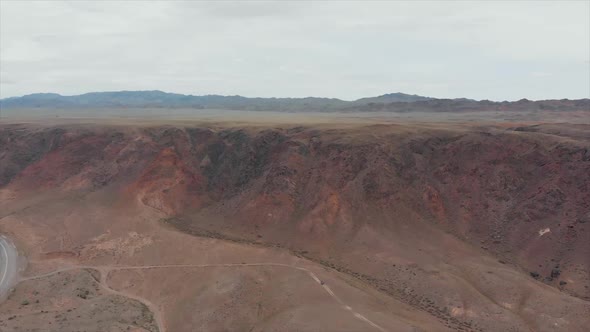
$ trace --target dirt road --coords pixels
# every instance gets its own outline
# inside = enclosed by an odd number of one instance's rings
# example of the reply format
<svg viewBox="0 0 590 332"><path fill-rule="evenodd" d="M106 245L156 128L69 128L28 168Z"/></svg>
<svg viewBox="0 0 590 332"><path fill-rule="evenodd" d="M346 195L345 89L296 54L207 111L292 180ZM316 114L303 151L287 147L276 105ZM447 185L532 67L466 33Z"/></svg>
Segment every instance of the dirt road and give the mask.
<svg viewBox="0 0 590 332"><path fill-rule="evenodd" d="M331 290L329 286L322 282L315 273L305 268L286 264L274 263L227 263L225 264L192 264L132 266L113 266L109 265L105 266L74 266L63 268L48 273L21 279L22 281L40 279L62 272L81 269L94 269L101 273L100 283L103 289L115 294L131 298L143 303L153 311L154 317L157 325L160 332L166 332L164 320L160 311L157 306L145 299L110 288L107 283L107 278L110 271L123 270L153 269L172 268L197 268L230 267L234 268L245 267L270 266L286 267L303 272L311 278L330 296L341 305L342 309L351 313L356 318L366 323L376 330L385 332L386 330L361 314L353 310L352 307L346 304Z"/></svg>

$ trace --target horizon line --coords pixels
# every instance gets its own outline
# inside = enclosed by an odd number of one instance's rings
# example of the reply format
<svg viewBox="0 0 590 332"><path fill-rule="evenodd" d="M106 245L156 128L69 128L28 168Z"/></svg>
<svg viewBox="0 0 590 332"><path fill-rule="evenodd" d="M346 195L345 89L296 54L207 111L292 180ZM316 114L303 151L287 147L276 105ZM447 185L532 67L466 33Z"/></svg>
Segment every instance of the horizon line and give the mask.
<svg viewBox="0 0 590 332"><path fill-rule="evenodd" d="M189 94L174 92L170 92L153 88L152 90L114 90L92 91L76 94L63 94L55 92L33 92L28 94L5 97L0 98L0 100L4 100L18 98L22 98L37 95L57 95L61 97L76 97L96 93L114 93L137 92L159 92L171 95L179 95L193 97L204 97L208 96L229 97L239 97L249 99L326 99L337 100L345 102L353 102L369 98L376 98L394 94L417 97L428 98L435 100L468 100L480 102L485 101L496 102L500 103L505 102L532 101L533 102L553 100L581 100L590 99L590 96L582 98L570 99L572 98L557 98L537 99L535 100L524 97L519 99L509 100L477 99L465 97L437 97L401 92L392 92L379 95L362 97L355 99L345 99L334 97L320 97L316 96L294 97L269 97L247 96L236 94Z"/></svg>

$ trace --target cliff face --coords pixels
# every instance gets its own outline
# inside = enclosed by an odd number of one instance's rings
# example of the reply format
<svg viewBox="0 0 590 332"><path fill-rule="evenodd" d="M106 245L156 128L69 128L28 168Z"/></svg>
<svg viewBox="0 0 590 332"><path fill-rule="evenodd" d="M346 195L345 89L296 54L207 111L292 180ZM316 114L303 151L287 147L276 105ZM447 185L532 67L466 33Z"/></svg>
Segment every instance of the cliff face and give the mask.
<svg viewBox="0 0 590 332"><path fill-rule="evenodd" d="M444 249L445 241L466 242L475 250L488 251L502 262L520 267L538 279L578 297L589 299L590 289L590 127L582 125L563 128L558 125L512 127L367 125L344 128L335 126L273 127L151 126L47 126L1 125L0 130L0 194L16 196L43 189L70 191L110 191L122 201L137 202L165 213L174 226L191 233L289 248L301 255L365 278L386 290L400 285L384 285L393 272L379 268L380 264L390 264L395 253L383 250L407 242L406 250L426 250L433 243ZM375 262L357 263L361 251L375 258Z"/></svg>

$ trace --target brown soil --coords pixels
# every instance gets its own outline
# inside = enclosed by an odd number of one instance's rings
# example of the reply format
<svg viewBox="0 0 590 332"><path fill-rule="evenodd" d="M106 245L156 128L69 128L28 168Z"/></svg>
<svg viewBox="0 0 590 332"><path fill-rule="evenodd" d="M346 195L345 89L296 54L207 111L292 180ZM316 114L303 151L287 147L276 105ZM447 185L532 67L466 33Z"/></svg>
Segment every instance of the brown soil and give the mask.
<svg viewBox="0 0 590 332"><path fill-rule="evenodd" d="M276 331L280 330L421 331L585 331L590 309L590 213L590 125L511 123L478 124L409 122L376 124L359 121L330 124L229 124L209 122L179 125L144 124L0 124L0 232L8 234L29 258L28 277L69 267L86 266L102 271L105 286L128 296L128 311L135 305L144 306L161 320L166 331L212 330ZM47 281L43 278L20 283L15 294L33 284ZM311 271L326 283L335 298L306 272ZM217 266L243 263L283 264L254 266ZM40 315L31 324L44 324L48 321ZM117 322L117 318L99 318L103 322ZM14 308L13 299L0 306Z"/></svg>
<svg viewBox="0 0 590 332"><path fill-rule="evenodd" d="M97 331L120 331L153 332L157 331L152 315L148 308L141 303L122 296L114 295L102 289L96 276L96 271L86 270L59 273L39 280L23 281L7 301L0 306L0 327L2 331Z"/></svg>

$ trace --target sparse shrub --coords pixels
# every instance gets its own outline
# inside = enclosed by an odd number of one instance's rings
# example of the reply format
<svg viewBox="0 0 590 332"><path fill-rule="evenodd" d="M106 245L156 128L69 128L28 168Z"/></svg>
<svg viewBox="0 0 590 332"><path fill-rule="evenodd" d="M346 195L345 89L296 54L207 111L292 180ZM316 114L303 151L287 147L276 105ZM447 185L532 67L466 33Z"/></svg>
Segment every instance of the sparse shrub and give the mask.
<svg viewBox="0 0 590 332"><path fill-rule="evenodd" d="M85 289L80 289L77 294L77 296L83 299L87 299L90 293L89 290Z"/></svg>

